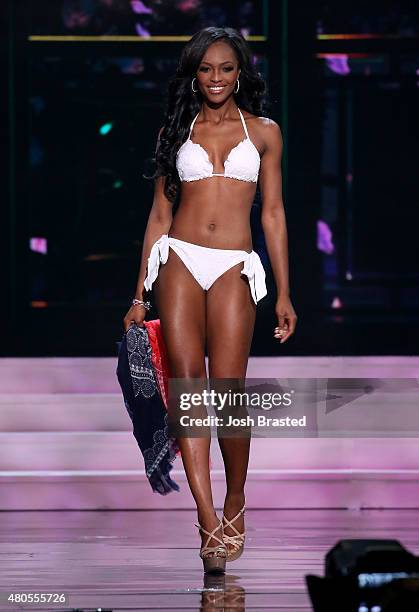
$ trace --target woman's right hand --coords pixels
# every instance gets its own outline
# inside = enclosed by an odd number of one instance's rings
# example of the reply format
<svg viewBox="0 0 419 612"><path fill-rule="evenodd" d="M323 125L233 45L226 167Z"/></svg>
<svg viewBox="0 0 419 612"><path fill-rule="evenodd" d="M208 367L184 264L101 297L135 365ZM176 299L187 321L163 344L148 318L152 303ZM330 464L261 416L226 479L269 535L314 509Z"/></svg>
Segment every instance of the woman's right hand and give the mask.
<svg viewBox="0 0 419 612"><path fill-rule="evenodd" d="M123 319L123 323L125 332L127 331L134 321L140 328L144 326L143 320L144 321L147 311L145 307L138 304L136 304L131 306L129 310Z"/></svg>

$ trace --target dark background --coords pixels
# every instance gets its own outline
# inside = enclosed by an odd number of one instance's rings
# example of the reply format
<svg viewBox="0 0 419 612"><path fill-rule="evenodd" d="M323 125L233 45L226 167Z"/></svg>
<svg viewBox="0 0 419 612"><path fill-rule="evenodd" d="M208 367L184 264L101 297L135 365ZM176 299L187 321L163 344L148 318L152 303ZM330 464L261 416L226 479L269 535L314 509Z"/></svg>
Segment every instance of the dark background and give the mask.
<svg viewBox="0 0 419 612"><path fill-rule="evenodd" d="M275 292L259 221L260 203L258 196L252 211L253 245L267 269L269 295L259 303L252 355L329 355L418 354L418 285L419 157L417 149L419 125L419 16L416 2L337 2L255 0L224 3L207 0L152 1L104 0L19 0L2 4L1 59L4 82L1 95L1 152L3 179L1 183L2 325L1 355L113 355L123 330L122 322L135 288L145 227L152 200L152 183L142 177L146 159L152 155L163 111L167 81L174 72L185 38L206 25L230 25L248 36L255 62L267 81L271 104L269 115L280 124L284 139L283 180L289 239L291 298L299 319L295 335L282 346L272 339ZM107 123L111 128L105 135L100 132Z"/></svg>

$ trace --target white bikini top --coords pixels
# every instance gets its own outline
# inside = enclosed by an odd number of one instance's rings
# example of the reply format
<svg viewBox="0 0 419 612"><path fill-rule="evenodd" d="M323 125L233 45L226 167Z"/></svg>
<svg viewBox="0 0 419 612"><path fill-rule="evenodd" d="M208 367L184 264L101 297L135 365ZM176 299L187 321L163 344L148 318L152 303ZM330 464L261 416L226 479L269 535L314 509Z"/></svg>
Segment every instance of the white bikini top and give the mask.
<svg viewBox="0 0 419 612"><path fill-rule="evenodd" d="M257 149L249 137L247 127L243 116L239 108L238 109L246 136L246 138L239 142L230 152L224 163L224 168L225 172L222 174L213 172L214 167L210 160L207 152L200 144L192 142L191 135L194 124L199 114L199 112L193 120L191 124L188 138L179 149L176 156L176 167L181 181L189 182L215 176L225 177L250 182L257 182L260 165L260 156Z"/></svg>

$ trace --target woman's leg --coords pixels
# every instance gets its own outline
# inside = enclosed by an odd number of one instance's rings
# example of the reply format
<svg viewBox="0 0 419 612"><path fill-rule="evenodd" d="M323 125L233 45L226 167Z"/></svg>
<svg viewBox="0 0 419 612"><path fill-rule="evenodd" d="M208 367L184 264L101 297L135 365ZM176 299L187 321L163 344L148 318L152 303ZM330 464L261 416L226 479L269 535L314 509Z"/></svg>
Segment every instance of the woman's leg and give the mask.
<svg viewBox="0 0 419 612"><path fill-rule="evenodd" d="M177 254L170 247L167 262L160 267L158 276L152 287L160 319L162 332L168 352L169 367L173 378L198 379L206 379L205 360L205 292L191 274ZM209 463L210 436L207 437L179 437L178 440L183 463L190 488L197 507L197 518L202 527L210 532L220 523L215 514L211 487ZM216 546L220 544L217 540L211 539L207 546ZM206 543L207 536L202 533L202 543ZM217 531L216 536L221 537Z"/></svg>
<svg viewBox="0 0 419 612"><path fill-rule="evenodd" d="M242 263L232 268L216 280L207 294L207 342L210 379L237 378L244 383L256 316L256 306L251 295L248 279L239 273L243 267ZM250 445L250 434L246 435L239 437L219 437L219 442L225 466L227 491L224 507L224 515L230 520L239 512L245 501L244 488L247 474ZM244 529L244 517L242 516L235 521L234 525L241 534ZM235 535L235 532L229 527L225 527L225 535Z"/></svg>

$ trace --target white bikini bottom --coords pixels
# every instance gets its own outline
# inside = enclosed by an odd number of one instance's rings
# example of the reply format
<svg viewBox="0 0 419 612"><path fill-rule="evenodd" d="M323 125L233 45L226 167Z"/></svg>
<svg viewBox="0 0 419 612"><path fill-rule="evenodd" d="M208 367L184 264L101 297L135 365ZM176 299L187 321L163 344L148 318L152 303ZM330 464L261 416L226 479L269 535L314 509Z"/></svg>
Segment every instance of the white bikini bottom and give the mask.
<svg viewBox="0 0 419 612"><path fill-rule="evenodd" d="M160 263L166 263L169 252L169 246L174 250L194 277L204 290L208 290L217 279L225 272L240 262L245 262L241 273L248 277L252 296L256 305L267 293L265 279L266 275L259 256L254 250L250 253L243 250L220 249L201 246L171 237L164 233L152 246L148 260L147 271L147 276L144 282L144 287L148 292L158 275Z"/></svg>

